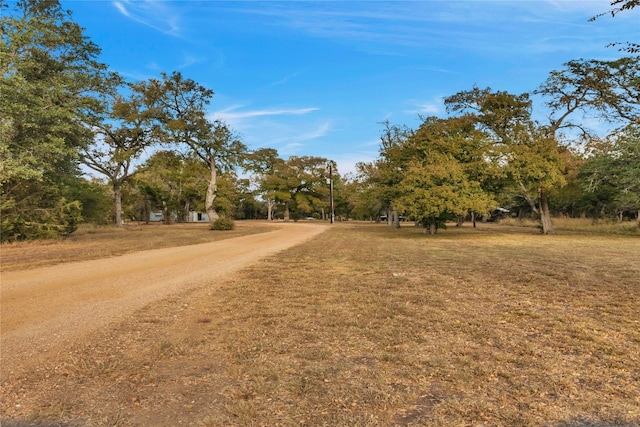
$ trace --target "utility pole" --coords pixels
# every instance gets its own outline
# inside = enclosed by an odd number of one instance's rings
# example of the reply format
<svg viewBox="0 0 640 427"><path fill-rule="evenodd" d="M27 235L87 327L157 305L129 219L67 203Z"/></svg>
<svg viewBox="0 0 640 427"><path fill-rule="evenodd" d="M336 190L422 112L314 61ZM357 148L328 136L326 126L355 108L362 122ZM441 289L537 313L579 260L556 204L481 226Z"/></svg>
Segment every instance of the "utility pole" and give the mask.
<svg viewBox="0 0 640 427"><path fill-rule="evenodd" d="M332 162L330 162L329 165L329 174L330 196L330 224L334 224L335 219L334 210L333 187L332 168Z"/></svg>

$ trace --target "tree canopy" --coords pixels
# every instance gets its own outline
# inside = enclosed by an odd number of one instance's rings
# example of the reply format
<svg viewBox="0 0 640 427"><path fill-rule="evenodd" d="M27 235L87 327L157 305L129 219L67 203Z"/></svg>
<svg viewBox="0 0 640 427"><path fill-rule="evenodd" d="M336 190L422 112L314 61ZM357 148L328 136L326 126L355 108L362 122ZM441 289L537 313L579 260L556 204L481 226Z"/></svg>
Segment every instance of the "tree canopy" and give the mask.
<svg viewBox="0 0 640 427"><path fill-rule="evenodd" d="M169 75L163 72L161 80L151 79L149 83L149 91L156 100L163 131L165 142L178 148L188 150L208 168L210 174L208 187L206 192L205 209L210 220L215 220L219 216L214 206L217 190L217 179L220 172L229 171L241 165L247 152L247 148L237 135L221 120L209 121L206 117L205 107L210 101L214 94L212 90L208 89L191 79L185 79L180 72L175 72Z"/></svg>
<svg viewBox="0 0 640 427"><path fill-rule="evenodd" d="M13 4L13 8L0 16L1 41L0 50L0 113L0 183L2 187L2 241L66 235L73 231L81 219L81 207L79 202L70 200L69 186L80 174L77 164L78 148L86 146L91 140L91 132L85 124L90 115L102 107L97 96L114 76L98 59L100 49L85 36L82 29L71 20L71 14L63 10L57 1L22 0ZM0 6L3 10L10 7L3 1Z"/></svg>
<svg viewBox="0 0 640 427"><path fill-rule="evenodd" d="M327 183L328 176L328 165L329 161L325 158L310 156L293 156L286 160L279 159L275 160L269 174L264 176L261 189L266 192L267 197L271 197L276 201L284 204L284 220L289 222L292 210L301 213L312 213L315 208L326 209L328 205L329 187Z"/></svg>

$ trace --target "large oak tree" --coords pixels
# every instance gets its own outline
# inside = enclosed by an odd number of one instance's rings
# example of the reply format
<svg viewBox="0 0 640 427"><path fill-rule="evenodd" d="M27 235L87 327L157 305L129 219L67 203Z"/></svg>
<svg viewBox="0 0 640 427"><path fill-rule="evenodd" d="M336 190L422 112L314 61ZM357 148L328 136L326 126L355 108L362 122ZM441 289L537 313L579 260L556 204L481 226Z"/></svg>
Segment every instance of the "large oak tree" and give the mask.
<svg viewBox="0 0 640 427"><path fill-rule="evenodd" d="M115 219L116 226L123 226L122 209L122 186L135 171L134 162L150 147L157 144L159 140L159 124L158 115L154 105L155 100L149 96L147 85L143 83L125 85L127 96L118 93L104 94L105 105L103 113L94 115L91 119L90 125L94 133L93 142L80 148L80 161L94 171L106 177L113 190Z"/></svg>
<svg viewBox="0 0 640 427"><path fill-rule="evenodd" d="M247 149L238 136L221 120L209 121L206 116L206 108L213 96L213 91L204 87L193 80L184 78L180 72L174 72L169 75L163 74L161 80L154 79L150 80L150 91L157 100L157 105L159 109L166 142L181 150L189 151L205 165L209 171L209 184L207 188L205 200L205 210L211 222L219 217L214 205L217 192L217 181L219 173L227 172L241 165Z"/></svg>
<svg viewBox="0 0 640 427"><path fill-rule="evenodd" d="M329 175L327 166L329 162L326 158L310 156L293 156L286 160L276 160L270 174L265 175L262 188L277 201L284 204L284 221L290 221L291 212L294 207L297 212L310 213L316 208L326 208L329 194L327 180Z"/></svg>
<svg viewBox="0 0 640 427"><path fill-rule="evenodd" d="M464 114L476 122L480 129L488 133L493 145L493 157L517 186L534 211L539 214L543 233L550 234L554 232L549 203L549 191L565 183L562 173L564 169L563 158L560 154L561 150L553 132L546 127L534 122L531 118L531 102L528 94L515 95L502 91L494 91L489 88L481 89L476 87L471 90L460 92L445 99L448 111Z"/></svg>
<svg viewBox="0 0 640 427"><path fill-rule="evenodd" d="M475 128L474 121L467 117L444 119L429 116L396 152L401 157L397 163L403 175L397 186L399 194L394 203L407 214L422 225L426 233L432 234L448 220L464 217L470 212L486 214L497 206L491 195L481 187L489 170L487 135Z"/></svg>

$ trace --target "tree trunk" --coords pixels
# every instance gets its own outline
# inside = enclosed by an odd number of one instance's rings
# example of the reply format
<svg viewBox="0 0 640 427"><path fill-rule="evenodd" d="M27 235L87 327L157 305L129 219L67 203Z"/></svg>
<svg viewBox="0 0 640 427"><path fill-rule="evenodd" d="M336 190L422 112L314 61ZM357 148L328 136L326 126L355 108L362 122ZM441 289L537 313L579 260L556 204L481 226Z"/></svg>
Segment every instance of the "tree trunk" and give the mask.
<svg viewBox="0 0 640 427"><path fill-rule="evenodd" d="M523 192L523 196L530 206L532 210L533 213L537 215L538 214L542 215L542 213L541 213L536 205L534 198L531 197L528 193L526 188L522 182L519 182L520 186Z"/></svg>
<svg viewBox="0 0 640 427"><path fill-rule="evenodd" d="M206 194L205 203L205 208L209 221L213 222L214 221L219 218L219 216L216 211L213 205L215 199L217 195L217 169L214 160L210 159L209 163L210 173L210 179Z"/></svg>
<svg viewBox="0 0 640 427"><path fill-rule="evenodd" d="M424 234L427 234L432 235L436 234L437 229L436 227L436 223L434 222L431 223L426 225L423 229Z"/></svg>
<svg viewBox="0 0 640 427"><path fill-rule="evenodd" d="M273 209L275 205L275 202L271 199L267 199L267 209L268 207L267 217L268 221L272 221L273 219Z"/></svg>
<svg viewBox="0 0 640 427"><path fill-rule="evenodd" d="M185 200L185 201L183 213L183 222L189 222L190 203L190 200Z"/></svg>
<svg viewBox="0 0 640 427"><path fill-rule="evenodd" d="M290 218L289 201L285 202L284 220L286 222L287 222L291 219Z"/></svg>
<svg viewBox="0 0 640 427"><path fill-rule="evenodd" d="M550 213L548 201L547 197L542 190L539 190L540 215L542 226L542 231L544 235L554 234L553 226Z"/></svg>
<svg viewBox="0 0 640 427"><path fill-rule="evenodd" d="M395 228L400 228L400 225L399 216L398 212L394 209L392 213L392 226Z"/></svg>
<svg viewBox="0 0 640 427"><path fill-rule="evenodd" d="M120 185L119 181L113 184L114 197L115 205L115 224L118 228L123 226L122 210L122 194Z"/></svg>
<svg viewBox="0 0 640 427"><path fill-rule="evenodd" d="M163 224L168 225L170 225L172 222L171 213L169 209L168 209L166 204L163 200L163 206L162 210L163 216Z"/></svg>
<svg viewBox="0 0 640 427"><path fill-rule="evenodd" d="M476 216L475 212L472 212L471 215L472 222L473 224L473 228L476 228Z"/></svg>
<svg viewBox="0 0 640 427"><path fill-rule="evenodd" d="M150 215L151 211L150 204L149 200L147 196L145 196L144 200L143 215L145 224L149 225L150 221Z"/></svg>

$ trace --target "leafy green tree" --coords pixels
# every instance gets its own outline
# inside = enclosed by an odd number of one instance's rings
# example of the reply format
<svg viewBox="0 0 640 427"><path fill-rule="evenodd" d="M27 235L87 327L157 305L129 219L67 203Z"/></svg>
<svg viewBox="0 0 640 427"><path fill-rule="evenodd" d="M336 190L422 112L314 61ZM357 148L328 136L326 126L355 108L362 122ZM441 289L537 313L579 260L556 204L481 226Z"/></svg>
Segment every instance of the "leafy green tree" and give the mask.
<svg viewBox="0 0 640 427"><path fill-rule="evenodd" d="M207 188L205 200L205 209L211 222L218 218L214 203L217 193L217 181L219 173L229 172L240 166L247 151L246 147L235 133L222 120L217 120L212 123L206 119L205 108L213 96L212 91L190 79L185 79L178 71L169 75L162 73L162 80L151 79L149 87L151 96L157 98L157 106L161 111L161 116L166 142L187 149L209 169L209 184Z"/></svg>
<svg viewBox="0 0 640 427"><path fill-rule="evenodd" d="M328 195L328 186L326 182L328 175L327 165L329 160L319 157L305 156L299 157L293 156L286 160L276 161L271 174L264 178L263 189L272 194L275 200L284 204L284 220L289 221L291 217L291 211L295 209L297 217L301 213L308 213L313 212L315 206L325 206Z"/></svg>
<svg viewBox="0 0 640 427"><path fill-rule="evenodd" d="M547 79L535 92L547 98L547 105L551 112L549 120L549 132L557 137L558 132L566 128L578 128L586 138L593 133L572 118L577 111L595 113L612 123L640 123L640 64L640 57L625 57L613 61L591 60L573 60L566 63L565 68L559 71L552 71Z"/></svg>
<svg viewBox="0 0 640 427"><path fill-rule="evenodd" d="M176 152L163 150L153 154L142 166L134 178L141 195L144 199L142 205L148 204L149 209L162 211L164 223L170 223L175 214L179 221L186 221L191 210L204 210L203 190L207 187L206 175L208 170L194 157L185 157Z"/></svg>
<svg viewBox="0 0 640 427"><path fill-rule="evenodd" d="M247 148L237 135L229 128L227 124L220 120L215 120L209 138L191 147L194 153L209 169L211 179L206 193L205 208L210 219L218 216L213 203L217 195L217 188L216 181L218 172L229 175L229 181L235 181L235 169L241 166L247 152Z"/></svg>
<svg viewBox="0 0 640 427"><path fill-rule="evenodd" d="M360 162L356 164L356 172L354 178L346 183L346 187L344 192L350 205L354 216L359 219L376 220L380 217L383 209L382 192L383 190L380 184L379 170L375 162Z"/></svg>
<svg viewBox="0 0 640 427"><path fill-rule="evenodd" d="M267 210L267 220L271 221L273 218L274 210L276 205L275 194L276 191L273 185L275 177L276 168L284 163L283 159L279 158L277 150L270 148L262 148L249 153L245 162L245 170L249 171L252 175L253 184L257 190L257 194L265 201Z"/></svg>
<svg viewBox="0 0 640 427"><path fill-rule="evenodd" d="M231 171L221 176L218 181L218 185L217 196L215 200L215 209L223 217L241 219L251 218L250 207L254 204L253 195L249 187L249 179L239 178L235 172Z"/></svg>
<svg viewBox="0 0 640 427"><path fill-rule="evenodd" d="M640 227L640 125L630 125L623 130L610 135L607 139L592 144L590 155L582 166L580 172L584 182L585 191L592 194L596 194L602 211L609 210L614 211L620 221L625 212L635 212L638 219L638 227Z"/></svg>
<svg viewBox="0 0 640 427"><path fill-rule="evenodd" d="M80 203L70 199L69 185L81 175L77 165L77 148L91 141L91 132L84 124L89 113L100 109L100 105L95 96L112 76L98 59L100 49L83 34L83 29L71 20L71 14L63 10L58 1L22 0L10 3L0 0L0 69L0 170L2 229L2 240L16 240L63 235L73 231L80 218Z"/></svg>
<svg viewBox="0 0 640 427"><path fill-rule="evenodd" d="M94 138L92 143L80 148L80 161L92 170L105 176L112 187L114 201L115 223L119 227L123 225L122 208L122 186L134 172L134 163L144 153L146 149L158 143L159 125L153 98L149 97L146 83L125 84L127 96L116 93L108 93L104 95L105 101L105 106L102 113L93 115L90 123L94 132Z"/></svg>
<svg viewBox="0 0 640 427"><path fill-rule="evenodd" d="M251 179L236 177L234 188L234 213L234 219L253 219L264 218L266 214L264 211L264 205L261 200L258 200L259 192L255 187Z"/></svg>
<svg viewBox="0 0 640 427"><path fill-rule="evenodd" d="M82 178L74 181L74 184L70 188L73 200L80 201L82 209L81 214L83 223L90 223L96 225L106 225L113 222L114 209L113 200L110 188L100 180L95 178L88 180Z"/></svg>
<svg viewBox="0 0 640 427"><path fill-rule="evenodd" d="M509 178L519 189L535 213L539 214L543 234L550 234L554 233L549 204L549 192L565 183L563 175L564 165L560 147L553 132L547 127L538 125L531 118L531 103L528 94L515 95L500 91L494 92L490 88L480 89L476 87L469 91L463 91L445 99L448 111L462 113L478 124L480 130L488 132L492 147L491 157L497 165L501 166Z"/></svg>
<svg viewBox="0 0 640 427"><path fill-rule="evenodd" d="M563 174L566 184L550 193L550 200L551 210L557 214L571 217L584 216L591 211L591 207L585 204L584 192L582 188L582 182L579 174L580 168L584 162L584 157L581 153L570 146L561 147L560 155L562 156L565 167Z"/></svg>
<svg viewBox="0 0 640 427"><path fill-rule="evenodd" d="M344 177L338 173L334 164L333 179L333 206L336 220L349 219L352 214L352 206L349 199L349 190L350 192L349 182L346 177ZM331 215L330 209L326 214Z"/></svg>
<svg viewBox="0 0 640 427"><path fill-rule="evenodd" d="M475 128L473 122L468 117L444 119L429 116L401 149L406 153L401 156L410 160L402 168L404 172L398 187L400 192L397 202L403 211L423 225L426 233L434 234L448 220L466 216L470 212L487 213L497 205L490 195L484 191L481 185L485 169L487 152L486 135Z"/></svg>
<svg viewBox="0 0 640 427"><path fill-rule="evenodd" d="M575 120L576 112L586 112L594 114L615 125L636 124L640 123L640 57L626 57L609 61L581 59L567 62L563 70L551 72L549 77L535 92L547 98L547 105L551 112L547 129L548 134L555 139L560 139L567 128L579 129L583 137L583 141L598 140L591 130L586 128ZM588 199L597 196L607 198L611 193L606 190L606 186L600 186L598 190L589 192ZM591 202L602 210L611 203L606 200L596 199ZM612 5L623 3L613 1ZM631 2L623 7L627 9Z"/></svg>
<svg viewBox="0 0 640 427"><path fill-rule="evenodd" d="M405 126L391 125L387 120L383 123L383 130L380 139L381 143L380 152L380 157L376 162L375 167L377 171L375 175L381 190L379 196L383 205L386 210L388 224L392 226L399 227L399 214L394 203L399 199L401 192L399 185L405 174L407 165L410 159L411 152L404 149L407 141L414 132Z"/></svg>

